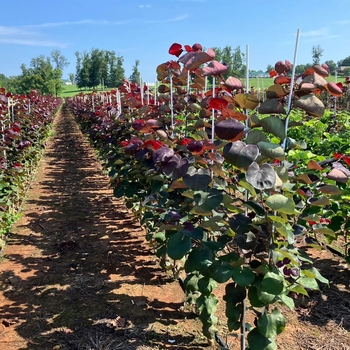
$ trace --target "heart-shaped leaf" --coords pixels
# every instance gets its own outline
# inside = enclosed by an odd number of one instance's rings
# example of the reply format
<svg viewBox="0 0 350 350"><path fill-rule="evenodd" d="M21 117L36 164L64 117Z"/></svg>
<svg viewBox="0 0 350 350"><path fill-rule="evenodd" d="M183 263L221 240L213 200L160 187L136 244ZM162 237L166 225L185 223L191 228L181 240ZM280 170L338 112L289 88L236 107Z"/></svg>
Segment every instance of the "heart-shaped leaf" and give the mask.
<svg viewBox="0 0 350 350"><path fill-rule="evenodd" d="M271 209L278 212L286 214L294 214L295 208L295 204L293 200L281 194L276 194L269 196L265 202L266 205Z"/></svg>
<svg viewBox="0 0 350 350"><path fill-rule="evenodd" d="M243 93L245 94L236 94L234 98L234 101L238 103L241 108L252 110L258 106L260 102L259 99L252 95L247 93Z"/></svg>
<svg viewBox="0 0 350 350"><path fill-rule="evenodd" d="M217 61L214 60L207 65L207 66L202 69L202 76L205 76L214 75L214 76L223 74L227 73L228 69L228 67L221 63Z"/></svg>
<svg viewBox="0 0 350 350"><path fill-rule="evenodd" d="M308 94L306 95L301 97L296 100L294 104L295 106L300 108L307 112L309 114L316 117L322 117L325 111L325 107L322 101L319 99L313 94Z"/></svg>
<svg viewBox="0 0 350 350"><path fill-rule="evenodd" d="M273 84L273 85L269 87L266 91L266 95L268 99L281 98L285 96L289 93L289 89L288 89L283 86L279 84Z"/></svg>
<svg viewBox="0 0 350 350"><path fill-rule="evenodd" d="M279 99L275 98L272 98L265 101L259 106L258 111L261 114L286 114L286 111L283 106Z"/></svg>
<svg viewBox="0 0 350 350"><path fill-rule="evenodd" d="M264 336L270 339L274 339L278 335L283 332L284 328L285 330L286 323L285 319L281 313L277 308L270 313L264 313L258 320L258 328L260 333Z"/></svg>
<svg viewBox="0 0 350 350"><path fill-rule="evenodd" d="M153 158L154 162L166 162L170 160L172 158L174 154L174 150L172 148L165 146L160 147L160 148L153 152Z"/></svg>
<svg viewBox="0 0 350 350"><path fill-rule="evenodd" d="M163 165L163 170L165 174L172 177L172 181L178 179L182 177L187 173L189 166L189 162L187 158L183 158L178 154L174 154L172 158L167 162L166 161Z"/></svg>
<svg viewBox="0 0 350 350"><path fill-rule="evenodd" d="M260 150L262 155L270 158L279 160L281 161L285 159L285 153L282 147L278 144L276 144L268 142L260 142L256 145L258 146Z"/></svg>
<svg viewBox="0 0 350 350"><path fill-rule="evenodd" d="M249 165L253 163L259 154L259 148L255 145L251 144L247 145L242 141L236 141L227 144L223 150L223 155L225 159L228 163L233 165L238 168L243 169L248 169Z"/></svg>
<svg viewBox="0 0 350 350"><path fill-rule="evenodd" d="M262 124L263 131L270 133L276 136L282 140L285 138L285 125L283 121L280 118L272 116L270 116L260 120L261 126Z"/></svg>
<svg viewBox="0 0 350 350"><path fill-rule="evenodd" d="M260 130L253 130L249 131L248 135L245 140L247 144L257 144L262 141L263 142L268 142L268 139L264 133Z"/></svg>
<svg viewBox="0 0 350 350"><path fill-rule="evenodd" d="M188 187L188 188L193 190L196 191L202 191L206 190L208 186L211 181L211 175L210 170L206 169L196 169L195 167L191 166L183 177L184 182Z"/></svg>
<svg viewBox="0 0 350 350"><path fill-rule="evenodd" d="M224 83L224 84L228 89L232 91L235 90L241 89L243 86L242 82L237 78L235 77L229 76L231 77L228 77Z"/></svg>
<svg viewBox="0 0 350 350"><path fill-rule="evenodd" d="M275 171L269 164L265 163L260 167L255 161L249 167L245 175L247 182L251 184L255 188L261 190L274 188L276 181L276 175Z"/></svg>
<svg viewBox="0 0 350 350"><path fill-rule="evenodd" d="M190 251L191 247L191 240L189 236L184 235L180 232L176 232L169 238L167 246L167 253L171 259L176 260L182 259L185 254L186 254Z"/></svg>
<svg viewBox="0 0 350 350"><path fill-rule="evenodd" d="M239 136L243 137L243 135L244 125L240 122L234 119L225 119L215 124L214 130L217 137L224 140L232 140Z"/></svg>

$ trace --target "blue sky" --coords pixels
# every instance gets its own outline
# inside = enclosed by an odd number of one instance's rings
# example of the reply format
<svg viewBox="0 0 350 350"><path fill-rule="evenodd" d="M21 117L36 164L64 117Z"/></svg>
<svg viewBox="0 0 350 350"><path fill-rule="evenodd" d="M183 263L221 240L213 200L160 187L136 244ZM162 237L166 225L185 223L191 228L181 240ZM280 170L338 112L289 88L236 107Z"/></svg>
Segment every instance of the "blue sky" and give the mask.
<svg viewBox="0 0 350 350"><path fill-rule="evenodd" d="M42 55L49 56L52 49L59 49L71 64L64 71L64 79L76 70L76 52L91 51L92 47L104 50L114 50L116 54L124 57L124 66L127 78L130 74L136 58L140 61L140 71L144 81L154 82L156 66L176 57L168 54L168 50L172 43L188 44L201 43L205 48L230 46L234 48L239 45L244 53L249 45L250 70L266 70L267 65L286 59L293 61L297 30L300 29L300 40L297 64L312 62L311 51L313 45L320 45L324 50L322 61L331 60L338 61L350 55L350 0L279 0L151 0L31 0L14 0L1 2L0 43L0 73L8 76L21 74L20 65L23 63L29 66L31 59Z"/></svg>

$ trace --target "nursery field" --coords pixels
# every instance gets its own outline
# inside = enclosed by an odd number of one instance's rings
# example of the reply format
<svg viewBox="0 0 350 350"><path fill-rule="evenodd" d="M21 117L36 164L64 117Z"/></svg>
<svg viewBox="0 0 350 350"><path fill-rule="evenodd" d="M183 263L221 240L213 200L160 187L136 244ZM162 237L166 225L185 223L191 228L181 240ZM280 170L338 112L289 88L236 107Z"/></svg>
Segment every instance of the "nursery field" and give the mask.
<svg viewBox="0 0 350 350"><path fill-rule="evenodd" d="M64 107L55 118L54 129L23 209L23 213L12 229L12 236L2 254L1 265L0 304L1 348L6 350L35 349L211 349L206 340L201 334L201 323L191 309L183 306L185 295L179 283L161 269L145 238L145 233L121 200L114 197L108 179L94 151L80 131L73 117ZM293 311L285 307L283 311L288 322L286 329L278 338L279 349L287 350L308 349L350 349L350 302L349 287L350 275L348 267L342 258L326 249L321 251L309 247L301 240L298 244L306 249L315 259L315 265L330 282L329 287L323 287L321 292L312 292L309 298L299 298ZM225 306L219 302L217 313L220 333L231 349L236 349L239 345L236 332L229 332L226 325ZM216 292L219 298L225 293L221 286ZM254 315L251 311L247 320L253 323Z"/></svg>
<svg viewBox="0 0 350 350"><path fill-rule="evenodd" d="M243 79L225 76L229 68L216 60L214 50L202 51L201 44L183 46L175 42L167 52L179 58L156 66L157 92L125 79L119 88L106 91L78 91L74 85L67 88L64 99L41 95L38 91L18 96L0 89L1 137L0 225L1 242L0 283L0 349L102 349L170 349L313 350L350 349L349 237L350 213L349 79L336 83L329 79L329 66L316 64L296 78L289 60L277 62L262 95L257 89L245 92ZM250 80L249 86L262 82Z"/></svg>

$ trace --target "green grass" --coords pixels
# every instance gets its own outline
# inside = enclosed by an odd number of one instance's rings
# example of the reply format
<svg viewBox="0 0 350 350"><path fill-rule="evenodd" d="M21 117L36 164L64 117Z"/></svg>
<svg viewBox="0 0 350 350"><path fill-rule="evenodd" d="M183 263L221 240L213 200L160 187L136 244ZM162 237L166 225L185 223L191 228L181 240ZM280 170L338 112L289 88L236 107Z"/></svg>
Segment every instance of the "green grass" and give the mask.
<svg viewBox="0 0 350 350"><path fill-rule="evenodd" d="M64 85L61 94L60 92L60 97L71 97L76 95L82 92L85 93L90 93L95 90L93 89L80 89L75 85ZM102 87L100 86L96 89L98 91L102 91ZM106 88L105 91L109 91L110 89Z"/></svg>

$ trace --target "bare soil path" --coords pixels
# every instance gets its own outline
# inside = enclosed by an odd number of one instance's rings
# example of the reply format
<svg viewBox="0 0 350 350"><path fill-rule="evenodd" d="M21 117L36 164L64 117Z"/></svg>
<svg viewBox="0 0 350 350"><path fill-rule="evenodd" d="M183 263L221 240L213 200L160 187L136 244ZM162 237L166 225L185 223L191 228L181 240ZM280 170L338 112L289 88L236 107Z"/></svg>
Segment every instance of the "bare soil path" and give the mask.
<svg viewBox="0 0 350 350"><path fill-rule="evenodd" d="M196 349L206 345L199 331L191 326L185 331L181 325L187 314L181 310L184 294L177 282L173 282L162 273L144 241L144 233L121 202L113 197L113 193L109 186L108 177L104 175L100 164L90 146L81 133L72 115L64 107L55 119L54 130L20 218L13 228L13 234L3 252L0 268L0 349L153 349L158 343L169 344L168 340L175 340L176 345L185 344L187 349Z"/></svg>
<svg viewBox="0 0 350 350"><path fill-rule="evenodd" d="M210 347L201 335L201 326L192 313L183 308L184 294L178 283L171 280L159 267L144 239L145 234L121 201L113 197L113 192L94 152L80 131L72 115L64 106L54 121L54 134L50 139L19 221L13 227L13 233L0 258L0 350L93 350L204 349ZM284 310L288 325L277 341L280 350L350 350L350 278L349 267L328 251L311 251L322 274L330 280L330 288L325 287L323 293L312 293L311 298L297 301L296 311ZM217 311L220 321L219 328L231 349L239 349L239 344L234 334L225 335L225 311L222 302ZM247 320L252 324L255 320L250 313ZM216 293L222 293L225 287L221 286Z"/></svg>

